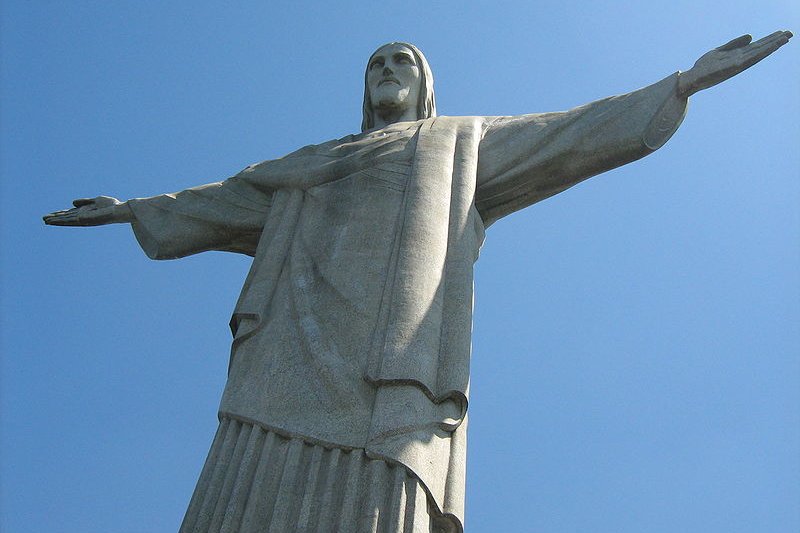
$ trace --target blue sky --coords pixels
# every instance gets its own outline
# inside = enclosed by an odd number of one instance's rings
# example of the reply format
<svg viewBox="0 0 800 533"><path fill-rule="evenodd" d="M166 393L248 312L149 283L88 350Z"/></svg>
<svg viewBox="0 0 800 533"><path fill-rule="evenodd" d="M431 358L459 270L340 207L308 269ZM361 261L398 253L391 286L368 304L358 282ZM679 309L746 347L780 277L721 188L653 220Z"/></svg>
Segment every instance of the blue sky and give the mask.
<svg viewBox="0 0 800 533"><path fill-rule="evenodd" d="M9 533L176 531L214 433L229 351L228 321L250 258L214 252L172 262L150 262L125 226L80 229L44 227L39 217L84 196L144 197L223 179L250 164L358 130L364 62L377 45L396 39L416 43L426 54L434 71L440 115L504 115L561 110L653 83L679 69L687 70L701 53L745 32L759 37L780 29L800 30L800 6L796 1L492 2L317 3L313 2L44 2L11 0L2 6L1 142L2 342L1 529ZM800 530L800 40L732 80L693 98L683 127L661 151L502 220L489 230L476 273L466 528L470 532L794 532Z"/></svg>

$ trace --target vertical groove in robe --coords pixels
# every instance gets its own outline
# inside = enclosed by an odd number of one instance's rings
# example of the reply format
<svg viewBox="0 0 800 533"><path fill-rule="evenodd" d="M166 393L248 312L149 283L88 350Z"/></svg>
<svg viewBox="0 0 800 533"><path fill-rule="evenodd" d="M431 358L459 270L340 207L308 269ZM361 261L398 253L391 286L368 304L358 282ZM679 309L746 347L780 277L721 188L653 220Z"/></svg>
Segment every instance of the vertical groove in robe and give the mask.
<svg viewBox="0 0 800 533"><path fill-rule="evenodd" d="M224 479L226 471L229 466L231 457L234 451L239 431L242 424L236 420L232 420L228 427L225 435L217 462L214 466L214 470L205 494L203 500L202 506L199 510L192 531L199 533L208 531L209 526Z"/></svg>
<svg viewBox="0 0 800 533"><path fill-rule="evenodd" d="M222 447L224 436L231 421L229 418L223 418L217 430L213 443L206 460L188 507L179 533L192 531L210 481Z"/></svg>
<svg viewBox="0 0 800 533"><path fill-rule="evenodd" d="M298 475L301 470L300 466L303 449L303 443L298 439L291 439L289 443L279 485L278 484L275 500L273 516L270 527L270 533L282 533L289 530L292 511L296 493L295 486L298 480Z"/></svg>
<svg viewBox="0 0 800 533"><path fill-rule="evenodd" d="M219 496L217 500L209 527L209 531L219 531L229 503L237 476L242 464L242 459L244 455L251 432L252 426L243 424L239 433L230 462L227 469Z"/></svg>
<svg viewBox="0 0 800 533"><path fill-rule="evenodd" d="M324 448L320 446L313 446L309 462L308 477L306 481L307 488L303 497L299 514L297 528L299 532L309 531L310 523L315 497L318 493L316 485L320 476L320 472L323 462L323 455L329 456L331 452L326 452Z"/></svg>
<svg viewBox="0 0 800 533"><path fill-rule="evenodd" d="M273 447L277 440L277 436L273 433L268 433L264 441L261 455L261 459L257 467L253 483L246 506L246 510L242 520L241 531L246 531L249 529L255 531L259 530L259 512L264 508L259 499L264 491L263 488L267 481L269 459Z"/></svg>
<svg viewBox="0 0 800 533"><path fill-rule="evenodd" d="M248 442L231 497L231 503L227 508L220 531L224 533L237 533L252 486L262 450L265 433L259 427L253 427Z"/></svg>
<svg viewBox="0 0 800 533"><path fill-rule="evenodd" d="M430 515L436 512L420 482L403 466L367 457L363 449L344 450L311 443L298 438L287 438L258 426L223 417L181 529L181 533L275 533L294 532L317 533L432 533L439 531Z"/></svg>
<svg viewBox="0 0 800 533"><path fill-rule="evenodd" d="M344 489L341 493L341 498L337 506L341 513L338 522L338 530L341 531L349 527L354 531L354 526L357 520L357 512L360 510L357 508L358 496L361 491L361 481L363 468L364 452L361 450L353 450L347 454L349 457L346 478L342 481L344 484Z"/></svg>
<svg viewBox="0 0 800 533"><path fill-rule="evenodd" d="M386 502L389 471L390 467L383 461L377 460L370 460L367 465L367 476L366 481L363 485L364 495L364 502L359 519L359 533L377 533L383 530L388 517L385 510L387 507Z"/></svg>
<svg viewBox="0 0 800 533"><path fill-rule="evenodd" d="M320 529L324 528L326 524L332 523L334 519L334 494L336 490L335 486L340 468L339 465L342 455L342 451L337 448L330 451L330 459L327 466L324 482L321 486L321 493L318 498L321 503L317 526Z"/></svg>
<svg viewBox="0 0 800 533"><path fill-rule="evenodd" d="M386 509L386 521L388 525L384 531L393 532L406 533L405 523L406 495L407 494L405 480L406 482L407 475L403 467L395 466L392 473L391 491Z"/></svg>
<svg viewBox="0 0 800 533"><path fill-rule="evenodd" d="M404 533L414 533L415 519L415 502L418 488L417 485L406 483L404 479L404 483L407 499L407 504L404 509L404 515L403 519L404 527ZM408 502L411 502L409 506Z"/></svg>
<svg viewBox="0 0 800 533"><path fill-rule="evenodd" d="M435 527L435 520L431 513L432 507L427 495L421 485L416 484L415 489L415 496L414 503L407 506L414 510L414 519L412 531L416 532L421 531L433 533L441 533L441 531Z"/></svg>

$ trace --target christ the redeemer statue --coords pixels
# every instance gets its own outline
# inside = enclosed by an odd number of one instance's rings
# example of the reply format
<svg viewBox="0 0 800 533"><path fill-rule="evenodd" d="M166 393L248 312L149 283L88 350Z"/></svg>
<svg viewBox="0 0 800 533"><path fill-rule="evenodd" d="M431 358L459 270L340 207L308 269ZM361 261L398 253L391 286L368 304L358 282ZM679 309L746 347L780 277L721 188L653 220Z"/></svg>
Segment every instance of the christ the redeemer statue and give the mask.
<svg viewBox="0 0 800 533"><path fill-rule="evenodd" d="M362 133L300 149L282 158L253 165L227 180L171 194L122 202L106 196L74 201L75 208L44 216L46 224L76 226L129 223L149 258L172 259L209 250L224 250L255 257L231 320L233 335L229 374L219 410L220 423L180 532L462 532L474 266L487 226L507 215L564 190L592 176L643 157L664 145L682 121L689 96L747 69L789 41L792 33L780 31L755 42L745 35L702 56L688 72L674 74L644 89L604 99L565 112L499 117L436 117L432 72L422 52L407 42L383 45L369 59L366 70Z"/></svg>

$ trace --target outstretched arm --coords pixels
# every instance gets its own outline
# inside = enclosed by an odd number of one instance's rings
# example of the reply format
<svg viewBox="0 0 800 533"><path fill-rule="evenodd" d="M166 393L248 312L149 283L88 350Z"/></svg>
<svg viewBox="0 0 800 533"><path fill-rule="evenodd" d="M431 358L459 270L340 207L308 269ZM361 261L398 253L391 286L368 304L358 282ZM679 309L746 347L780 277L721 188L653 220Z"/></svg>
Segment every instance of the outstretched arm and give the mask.
<svg viewBox="0 0 800 533"><path fill-rule="evenodd" d="M788 42L792 32L780 31L752 43L749 35L740 37L703 55L688 72L673 75L651 86L626 94L597 101L565 112L488 118L478 160L476 206L487 223L560 192L592 176L641 158L662 146L678 128L684 115L688 98L691 94L719 83L739 73L763 59Z"/></svg>
<svg viewBox="0 0 800 533"><path fill-rule="evenodd" d="M677 95L678 75L674 74L657 83L627 94L603 99L563 112L488 118L479 150L477 177L476 206L487 225L502 217L560 192L590 177L641 158L663 145L680 125L686 110L687 99Z"/></svg>
<svg viewBox="0 0 800 533"><path fill-rule="evenodd" d="M132 214L128 202L121 202L115 198L106 196L101 196L91 199L84 198L73 201L74 208L53 212L43 216L44 224L59 226L94 226L118 223L132 223Z"/></svg>
<svg viewBox="0 0 800 533"><path fill-rule="evenodd" d="M257 187L243 179L235 177L224 181L149 198L133 199L123 202L108 196L75 200L74 208L45 215L44 220L47 225L70 226L93 226L116 223L130 223L138 241L147 255L154 259L171 259L210 250L228 251L253 255L271 205L272 191Z"/></svg>
<svg viewBox="0 0 800 533"><path fill-rule="evenodd" d="M744 35L708 52L698 59L692 68L688 72L681 73L678 86L678 94L682 97L688 97L697 92L720 83L736 75L765 58L782 46L786 44L793 35L790 31L778 31L752 43L751 35Z"/></svg>

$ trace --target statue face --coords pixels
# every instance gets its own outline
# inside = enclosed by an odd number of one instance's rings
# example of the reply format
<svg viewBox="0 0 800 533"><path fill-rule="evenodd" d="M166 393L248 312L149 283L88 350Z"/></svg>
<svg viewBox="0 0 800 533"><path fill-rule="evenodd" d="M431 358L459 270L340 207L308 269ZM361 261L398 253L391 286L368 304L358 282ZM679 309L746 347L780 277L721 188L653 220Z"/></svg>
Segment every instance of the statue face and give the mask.
<svg viewBox="0 0 800 533"><path fill-rule="evenodd" d="M388 108L397 108L401 109L416 108L419 100L421 74L413 53L408 47L400 44L392 44L384 47L375 52L369 63L367 73L367 82L373 109Z"/></svg>

